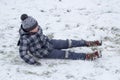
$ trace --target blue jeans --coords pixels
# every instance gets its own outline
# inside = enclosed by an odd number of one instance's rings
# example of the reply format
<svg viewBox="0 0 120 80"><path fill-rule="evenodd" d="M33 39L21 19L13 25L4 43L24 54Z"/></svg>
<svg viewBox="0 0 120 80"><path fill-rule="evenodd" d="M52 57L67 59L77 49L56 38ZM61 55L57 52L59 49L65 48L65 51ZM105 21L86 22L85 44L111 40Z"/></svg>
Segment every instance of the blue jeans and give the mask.
<svg viewBox="0 0 120 80"><path fill-rule="evenodd" d="M86 42L83 40L70 40L72 41L66 40L57 40L53 39L49 42L53 44L53 48L55 48L50 52L52 53L50 53L46 56L44 57L50 59L74 59L72 60L80 59L85 60L86 53L85 55L85 53L81 53L69 52L71 51L68 52L65 51L60 49L66 49L74 47L81 47L86 46ZM68 58L65 57L67 52L67 54L68 54L67 57Z"/></svg>

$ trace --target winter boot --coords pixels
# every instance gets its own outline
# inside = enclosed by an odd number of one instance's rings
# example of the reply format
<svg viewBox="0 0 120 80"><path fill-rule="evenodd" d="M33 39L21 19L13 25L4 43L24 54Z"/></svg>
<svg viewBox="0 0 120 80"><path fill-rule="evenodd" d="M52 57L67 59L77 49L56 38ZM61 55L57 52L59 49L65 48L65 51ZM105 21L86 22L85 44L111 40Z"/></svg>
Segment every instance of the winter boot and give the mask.
<svg viewBox="0 0 120 80"><path fill-rule="evenodd" d="M97 41L86 41L86 43L88 47L97 46L101 46L102 45L102 41L95 40Z"/></svg>
<svg viewBox="0 0 120 80"><path fill-rule="evenodd" d="M86 54L86 58L84 59L89 60L94 60L98 58L102 57L101 51L94 51L96 52Z"/></svg>

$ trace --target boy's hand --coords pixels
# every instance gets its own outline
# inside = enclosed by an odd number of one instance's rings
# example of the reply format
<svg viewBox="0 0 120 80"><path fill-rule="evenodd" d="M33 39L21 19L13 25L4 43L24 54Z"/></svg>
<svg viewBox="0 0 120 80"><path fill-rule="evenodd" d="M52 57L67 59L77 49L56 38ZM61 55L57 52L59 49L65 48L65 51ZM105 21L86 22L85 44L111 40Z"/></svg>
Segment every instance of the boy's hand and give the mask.
<svg viewBox="0 0 120 80"><path fill-rule="evenodd" d="M35 65L40 66L41 66L41 63L40 62L36 62Z"/></svg>

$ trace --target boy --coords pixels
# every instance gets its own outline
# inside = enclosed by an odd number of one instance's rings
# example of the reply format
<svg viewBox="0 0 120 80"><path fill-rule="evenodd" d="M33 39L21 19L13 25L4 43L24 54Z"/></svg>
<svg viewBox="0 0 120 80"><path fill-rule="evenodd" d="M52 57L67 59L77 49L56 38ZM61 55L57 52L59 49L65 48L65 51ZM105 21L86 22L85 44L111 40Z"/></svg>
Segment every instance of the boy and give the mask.
<svg viewBox="0 0 120 80"><path fill-rule="evenodd" d="M84 60L93 60L100 57L100 55L98 51L94 52L90 54L86 53L78 53L67 51L66 51L60 49L65 49L75 47L88 46L86 47L95 46L99 46L103 44L99 41L93 41L77 40L64 40L48 39L48 37L43 34L42 29L38 24L37 19L36 21L33 17L26 15L28 14L22 14L21 17L22 22L21 27L19 31L20 35L19 44L18 42L19 47L19 50L20 56L25 62L29 64L40 65L40 62L37 61L37 59L45 59L43 58L52 59L71 59L75 60L79 59Z"/></svg>

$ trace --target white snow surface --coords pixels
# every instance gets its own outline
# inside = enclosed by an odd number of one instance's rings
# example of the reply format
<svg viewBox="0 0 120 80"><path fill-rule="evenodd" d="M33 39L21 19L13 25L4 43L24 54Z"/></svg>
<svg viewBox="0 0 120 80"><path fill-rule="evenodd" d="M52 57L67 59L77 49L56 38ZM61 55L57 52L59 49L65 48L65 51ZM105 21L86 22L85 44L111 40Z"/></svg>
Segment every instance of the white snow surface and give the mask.
<svg viewBox="0 0 120 80"><path fill-rule="evenodd" d="M120 80L120 0L0 0L0 80ZM60 60L56 59L48 60L50 59L45 60L45 58L39 61L43 64L40 66L36 66L27 64L19 57L19 53L17 45L16 45L19 38L19 34L18 33L21 22L20 17L20 15L24 13L26 13L31 16L32 16L38 20L39 24L43 29L44 34L47 35L52 35L54 39L73 39L78 40L82 39L87 40L101 40L103 41L103 45L99 47L87 47L75 48L69 49L76 52L91 52L94 50L102 50L102 58L100 58L94 61L72 60Z"/></svg>

